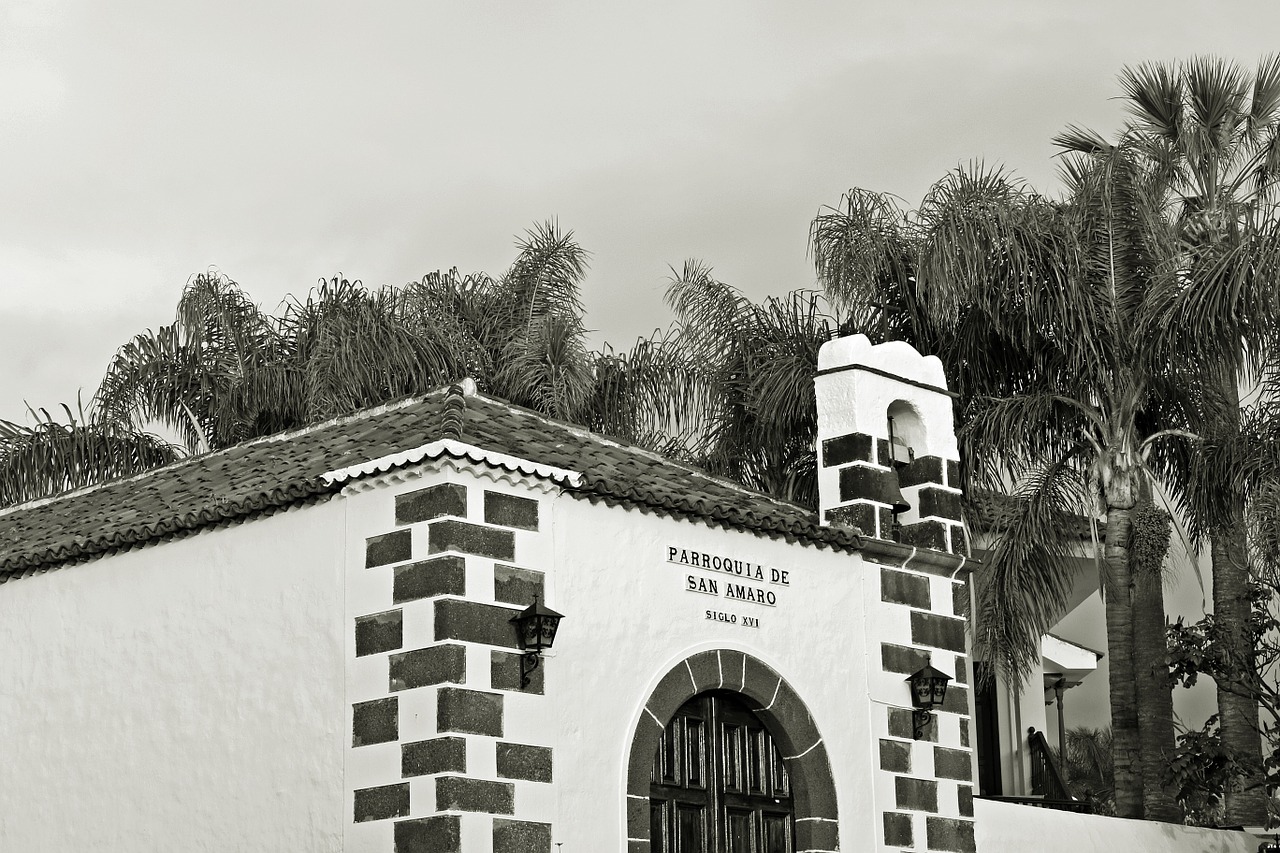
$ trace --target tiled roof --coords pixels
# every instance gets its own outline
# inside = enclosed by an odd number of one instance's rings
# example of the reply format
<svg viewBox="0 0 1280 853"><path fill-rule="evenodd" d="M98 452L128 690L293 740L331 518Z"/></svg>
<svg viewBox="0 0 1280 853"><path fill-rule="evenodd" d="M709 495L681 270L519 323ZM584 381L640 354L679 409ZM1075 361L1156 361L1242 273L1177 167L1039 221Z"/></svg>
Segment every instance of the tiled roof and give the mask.
<svg viewBox="0 0 1280 853"><path fill-rule="evenodd" d="M0 511L0 582L118 551L242 521L323 499L344 486L322 475L449 437L490 451L582 473L581 482L561 486L577 497L754 532L761 535L847 551L860 549L861 539L851 530L820 526L810 510L761 495L661 456L619 444L585 430L479 394L462 397L455 389L391 404L304 429L189 458L159 469Z"/></svg>

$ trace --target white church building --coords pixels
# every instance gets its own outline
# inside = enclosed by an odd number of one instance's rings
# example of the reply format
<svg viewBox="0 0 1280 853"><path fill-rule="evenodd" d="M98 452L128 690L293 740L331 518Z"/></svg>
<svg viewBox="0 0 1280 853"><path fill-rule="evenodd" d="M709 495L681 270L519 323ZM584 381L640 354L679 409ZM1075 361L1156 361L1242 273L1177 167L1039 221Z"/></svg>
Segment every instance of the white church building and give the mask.
<svg viewBox="0 0 1280 853"><path fill-rule="evenodd" d="M824 345L817 382L821 515L477 393L471 383L183 461L155 471L0 511L0 851L311 851L371 853L812 853L820 851L943 851L1060 850L1256 850L1252 836L1106 819L978 798L966 616L972 562L960 516L956 443L941 364L903 345L848 337ZM512 620L530 608L563 615L549 649L529 651ZM906 677L923 670L951 679L941 705L918 713Z"/></svg>

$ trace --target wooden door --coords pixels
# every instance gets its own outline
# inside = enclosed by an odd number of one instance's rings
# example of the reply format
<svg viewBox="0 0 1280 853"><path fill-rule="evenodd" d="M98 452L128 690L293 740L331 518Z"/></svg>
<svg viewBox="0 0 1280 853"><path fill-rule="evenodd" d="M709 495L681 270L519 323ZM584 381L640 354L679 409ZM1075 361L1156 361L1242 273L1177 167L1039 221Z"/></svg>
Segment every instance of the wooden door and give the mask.
<svg viewBox="0 0 1280 853"><path fill-rule="evenodd" d="M697 695L678 710L665 729L655 754L651 780L651 852L656 853L793 853L794 813L790 785L782 757L765 727L735 693L715 692Z"/></svg>

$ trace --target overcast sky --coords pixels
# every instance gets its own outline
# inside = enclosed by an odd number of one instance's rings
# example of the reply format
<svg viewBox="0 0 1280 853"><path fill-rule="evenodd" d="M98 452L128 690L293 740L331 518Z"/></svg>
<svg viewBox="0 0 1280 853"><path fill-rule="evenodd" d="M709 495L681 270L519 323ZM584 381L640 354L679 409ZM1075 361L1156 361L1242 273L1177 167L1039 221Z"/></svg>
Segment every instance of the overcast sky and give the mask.
<svg viewBox="0 0 1280 853"><path fill-rule="evenodd" d="M805 237L812 215L853 185L890 192L914 206L930 183L964 160L1001 163L1044 190L1055 188L1052 134L1073 122L1112 132L1122 120L1115 75L1127 64L1213 52L1252 64L1280 44L1280 3L1098 0L978 2L693 3L425 2L342 3L4 0L0 11L0 418L23 419L23 400L42 407L90 396L113 351L133 333L171 321L179 291L191 275L215 265L269 309L338 271L371 285L401 284L438 268L501 272L513 258L513 238L536 221L556 217L593 255L584 301L597 339L624 345L670 320L661 300L668 266L696 256L754 297L814 284Z"/></svg>

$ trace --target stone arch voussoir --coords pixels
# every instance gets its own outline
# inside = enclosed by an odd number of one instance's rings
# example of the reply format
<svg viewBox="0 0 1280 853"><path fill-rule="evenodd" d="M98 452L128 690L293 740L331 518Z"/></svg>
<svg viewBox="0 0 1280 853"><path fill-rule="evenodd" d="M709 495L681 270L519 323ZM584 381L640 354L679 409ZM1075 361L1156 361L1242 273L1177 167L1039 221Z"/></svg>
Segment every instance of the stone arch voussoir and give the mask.
<svg viewBox="0 0 1280 853"><path fill-rule="evenodd" d="M627 829L630 853L646 853L649 848L649 797L651 766L659 738L675 711L696 694L717 689L729 690L746 697L748 706L766 724L787 764L792 783L796 820L796 849L806 851L834 851L838 849L837 810L834 783L826 747L807 707L789 683L768 665L740 651L722 649L698 653L677 664L662 677L646 703L632 740L627 777Z"/></svg>

